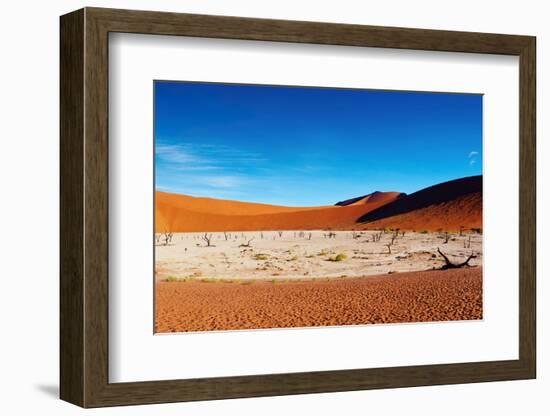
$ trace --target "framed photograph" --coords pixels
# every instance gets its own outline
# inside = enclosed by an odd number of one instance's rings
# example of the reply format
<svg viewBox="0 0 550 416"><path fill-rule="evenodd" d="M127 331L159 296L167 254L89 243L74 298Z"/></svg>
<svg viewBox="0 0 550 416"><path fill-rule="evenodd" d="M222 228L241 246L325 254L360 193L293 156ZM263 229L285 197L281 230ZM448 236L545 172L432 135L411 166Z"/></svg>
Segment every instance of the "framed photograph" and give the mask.
<svg viewBox="0 0 550 416"><path fill-rule="evenodd" d="M91 8L84 8L61 17L61 352L61 399L85 407L92 407L526 379L536 377L535 277L535 37Z"/></svg>

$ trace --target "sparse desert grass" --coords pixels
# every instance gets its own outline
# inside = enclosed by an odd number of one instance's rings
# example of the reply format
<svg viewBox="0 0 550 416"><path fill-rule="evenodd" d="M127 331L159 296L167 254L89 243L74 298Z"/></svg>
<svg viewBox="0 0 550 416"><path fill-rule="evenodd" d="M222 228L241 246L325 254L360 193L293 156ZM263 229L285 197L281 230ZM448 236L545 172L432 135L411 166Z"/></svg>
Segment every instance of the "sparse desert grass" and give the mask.
<svg viewBox="0 0 550 416"><path fill-rule="evenodd" d="M284 234L284 240L280 239L277 232L263 232L264 238L260 239L260 232L247 232L243 238L225 240L223 233L213 234L212 239L216 247L204 248L204 242L198 248L193 245L203 237L200 233L176 233L172 245L156 247L156 277L158 281L200 283L202 278L211 283L215 281L228 284L232 281L236 286L243 280L253 279L268 282L275 278L279 284L288 279L322 279L327 276L334 280L344 274L350 277L381 275L393 271L398 272L424 270L440 267L444 262L437 253L438 247L444 247L446 255L454 256L457 261L474 251L477 258L471 260L474 266L482 264L482 236L468 230L466 237L458 238L458 234L450 235L448 243L444 246L441 232L422 231L421 227L417 233L408 232L404 238L400 235L391 247L392 255L388 256L387 244L393 234L384 235L382 230L365 231L366 239L351 239L349 231L335 231L336 238L328 238L325 231L314 231L311 240L289 232ZM254 247L243 249L237 243L256 237ZM373 238L380 235L380 240Z"/></svg>
<svg viewBox="0 0 550 416"><path fill-rule="evenodd" d="M173 276L169 276L162 280L168 282L186 282L192 281L196 280L192 277L181 277Z"/></svg>
<svg viewBox="0 0 550 416"><path fill-rule="evenodd" d="M339 262L344 261L348 258L346 254L342 253L340 253L336 255L329 258L328 261L335 262Z"/></svg>

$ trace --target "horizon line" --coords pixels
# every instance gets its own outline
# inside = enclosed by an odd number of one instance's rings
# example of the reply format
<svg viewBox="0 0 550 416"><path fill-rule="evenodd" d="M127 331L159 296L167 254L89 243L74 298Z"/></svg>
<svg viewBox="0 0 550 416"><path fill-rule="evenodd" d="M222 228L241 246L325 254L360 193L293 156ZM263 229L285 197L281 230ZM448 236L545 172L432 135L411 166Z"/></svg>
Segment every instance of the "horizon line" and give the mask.
<svg viewBox="0 0 550 416"><path fill-rule="evenodd" d="M369 193L358 196L354 196L337 201L332 203L319 205L300 205L302 206L274 204L265 202L249 201L214 197L208 196L200 196L157 189L155 183L155 193L160 192L168 194L184 196L194 198L210 199L214 200L234 202L247 203L253 204L274 206L278 207L299 208L310 208L330 206L340 206L336 204L346 201L356 199L361 199L376 193L398 193L405 196L409 196L421 191L440 185L464 179L478 177L483 177L483 173L478 175L473 175L461 177L441 182L422 188L410 193L407 193L399 191L380 191L376 190Z"/></svg>

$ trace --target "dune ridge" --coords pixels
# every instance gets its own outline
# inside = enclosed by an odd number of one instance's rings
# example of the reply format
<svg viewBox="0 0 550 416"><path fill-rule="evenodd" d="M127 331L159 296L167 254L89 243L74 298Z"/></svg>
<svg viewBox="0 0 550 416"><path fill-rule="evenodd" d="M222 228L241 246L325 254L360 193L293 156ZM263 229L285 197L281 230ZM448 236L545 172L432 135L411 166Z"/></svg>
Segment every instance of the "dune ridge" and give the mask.
<svg viewBox="0 0 550 416"><path fill-rule="evenodd" d="M285 211L278 211L273 206L259 207L252 203L250 207L245 203L241 206L240 215L228 214L223 214L216 212L201 212L192 210L197 207L186 208L184 201L178 201L178 204L172 204L160 197L156 204L156 231L188 232L243 231L293 230L311 230L331 228L335 229L347 227L355 223L358 218L371 210L378 208L392 199L344 207L332 206L325 207L291 208ZM265 211L259 214L258 211ZM211 210L219 209L215 207Z"/></svg>
<svg viewBox="0 0 550 416"><path fill-rule="evenodd" d="M407 195L405 193L395 192L382 192L376 191L369 194L354 198L348 199L349 200L340 201L335 204L337 206L343 206L362 205L367 203L378 202L390 202L398 198L400 198Z"/></svg>
<svg viewBox="0 0 550 416"><path fill-rule="evenodd" d="M461 227L468 228L482 228L482 184L484 178L480 175L457 179L434 185L393 201L367 213L358 219L358 223L364 224L365 228L372 229L389 227L394 228L425 230L433 231L438 229L457 230Z"/></svg>
<svg viewBox="0 0 550 416"><path fill-rule="evenodd" d="M405 230L421 230L434 231L441 229L452 231L462 228L482 228L482 176L472 176L437 184L408 195L398 192L377 192L338 202L331 206L301 207L292 207L190 196L156 191L155 212L156 232L198 232L304 230L332 229L336 230L363 229L398 228Z"/></svg>

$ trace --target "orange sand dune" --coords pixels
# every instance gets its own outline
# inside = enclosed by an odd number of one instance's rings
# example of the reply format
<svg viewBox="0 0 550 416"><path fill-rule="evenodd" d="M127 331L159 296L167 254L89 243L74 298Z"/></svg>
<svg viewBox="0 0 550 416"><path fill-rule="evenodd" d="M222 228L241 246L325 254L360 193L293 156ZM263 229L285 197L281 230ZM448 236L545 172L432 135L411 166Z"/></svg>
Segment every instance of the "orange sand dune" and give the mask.
<svg viewBox="0 0 550 416"><path fill-rule="evenodd" d="M442 183L423 189L414 193L397 199L365 214L359 221L366 229L387 228L398 228L410 230L428 230L433 231L441 228L450 231L458 230L462 227L467 228L482 228L482 176L472 176Z"/></svg>
<svg viewBox="0 0 550 416"><path fill-rule="evenodd" d="M294 207L287 207L232 201L228 201L205 198L197 198L180 195L157 192L156 197L156 229L160 232L168 230L174 232L256 231L267 230L305 230L352 227L361 216L395 199L399 193L383 193L373 202L367 202L358 205L298 208Z"/></svg>
<svg viewBox="0 0 550 416"><path fill-rule="evenodd" d="M213 214L232 215L251 215L268 214L306 210L311 210L321 208L326 208L329 206L311 207L295 207L281 206L257 203L245 202L204 197L196 197L179 194L160 192L156 191L156 203L160 206L170 206L176 208L181 208L190 211Z"/></svg>
<svg viewBox="0 0 550 416"><path fill-rule="evenodd" d="M392 228L399 228L404 230L427 231L435 231L440 229L448 231L459 231L462 226L465 229L482 228L482 197L481 193L472 193L458 198L449 202L433 205L406 213L397 215L374 221L357 228L371 229Z"/></svg>
<svg viewBox="0 0 550 416"><path fill-rule="evenodd" d="M339 202L334 206L304 207L289 207L245 202L194 197L160 192L156 192L156 231L189 232L245 231L336 229L361 229L400 228L404 230L433 231L440 229L454 231L462 228L482 228L482 176L472 176L438 184L421 190L409 195L397 192L377 192Z"/></svg>
<svg viewBox="0 0 550 416"><path fill-rule="evenodd" d="M334 205L340 206L363 205L363 204L377 202L375 203L383 202L387 203L392 201L398 198L405 196L407 194L396 192L379 192L377 191L370 194L363 196L342 201L340 201Z"/></svg>
<svg viewBox="0 0 550 416"><path fill-rule="evenodd" d="M244 285L239 283L173 282L156 282L156 303L155 326L156 332L176 332L326 326L385 323L441 321L482 319L482 269L477 267L462 269L404 273L374 277L323 281L285 282L280 283L256 282Z"/></svg>

